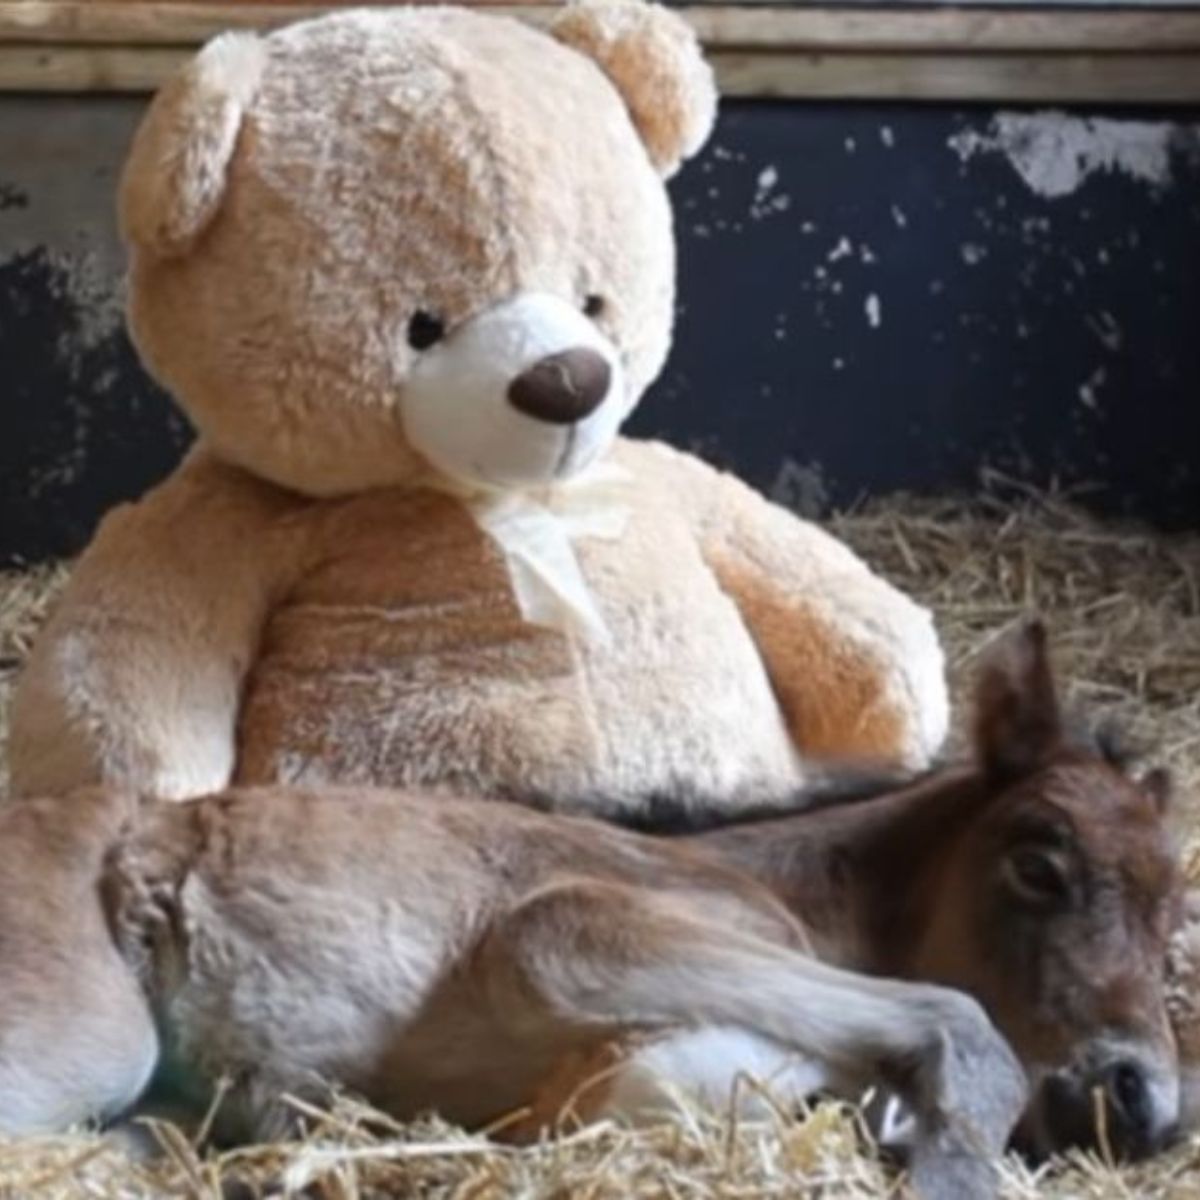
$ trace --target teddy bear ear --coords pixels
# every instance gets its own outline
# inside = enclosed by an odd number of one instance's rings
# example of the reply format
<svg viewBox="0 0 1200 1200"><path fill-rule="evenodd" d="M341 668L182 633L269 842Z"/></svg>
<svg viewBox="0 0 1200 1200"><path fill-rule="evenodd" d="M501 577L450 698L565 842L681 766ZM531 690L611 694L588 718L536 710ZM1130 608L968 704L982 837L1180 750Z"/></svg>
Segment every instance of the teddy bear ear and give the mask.
<svg viewBox="0 0 1200 1200"><path fill-rule="evenodd" d="M683 161L697 152L710 134L716 114L717 93L712 71L703 56L696 35L683 18L656 4L633 0L578 0L565 6L549 28L554 38L595 60L621 94L654 165L665 178L674 174Z"/></svg>
<svg viewBox="0 0 1200 1200"><path fill-rule="evenodd" d="M118 208L122 232L127 242L157 257L168 258L185 254L216 215L225 191L227 172L245 112L259 85L266 54L262 41L252 34L234 33L217 36L156 95L135 137L121 177Z"/></svg>

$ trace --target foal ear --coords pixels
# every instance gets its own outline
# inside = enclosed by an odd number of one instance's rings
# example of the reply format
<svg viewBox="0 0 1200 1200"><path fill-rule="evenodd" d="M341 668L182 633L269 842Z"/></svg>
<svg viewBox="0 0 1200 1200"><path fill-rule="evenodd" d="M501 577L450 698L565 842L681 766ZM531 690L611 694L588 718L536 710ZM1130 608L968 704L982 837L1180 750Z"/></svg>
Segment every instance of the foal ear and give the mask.
<svg viewBox="0 0 1200 1200"><path fill-rule="evenodd" d="M987 651L979 670L975 691L974 746L977 757L988 774L999 779L1012 779L1035 770L1059 746L1063 735L1061 715L1049 657L1045 627L1039 620L1027 620L1014 630L1004 635Z"/></svg>

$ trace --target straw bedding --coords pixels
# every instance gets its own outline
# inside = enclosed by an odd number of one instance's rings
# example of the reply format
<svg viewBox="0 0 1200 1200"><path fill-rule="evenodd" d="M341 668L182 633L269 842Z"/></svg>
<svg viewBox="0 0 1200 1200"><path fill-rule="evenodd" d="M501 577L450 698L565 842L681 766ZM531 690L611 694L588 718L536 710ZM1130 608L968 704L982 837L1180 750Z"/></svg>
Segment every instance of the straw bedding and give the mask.
<svg viewBox="0 0 1200 1200"><path fill-rule="evenodd" d="M302 1195L340 1200L387 1196L491 1198L756 1197L875 1197L893 1194L898 1182L875 1158L853 1111L828 1104L799 1119L737 1126L723 1115L700 1113L639 1133L606 1126L564 1130L534 1149L514 1151L436 1122L400 1126L345 1099L328 1115L312 1114L305 1140L214 1155L200 1153L169 1124L148 1130L163 1152L148 1160L93 1134L0 1144L0 1197L237 1197ZM894 498L836 518L833 528L879 569L936 610L959 696L979 649L1022 612L1038 608L1051 622L1059 668L1071 699L1099 717L1110 717L1177 774L1180 818L1193 877L1200 883L1200 809L1190 797L1200 793L1200 537L1167 538L1087 518L1063 496L1033 495L993 478L983 496L968 503ZM1015 1162L1006 1169L1005 1197L1192 1197L1200 1195L1200 1137L1152 1163L1119 1172L1098 1159L1079 1157L1033 1174ZM13 677L67 572L56 567L0 575L0 723Z"/></svg>

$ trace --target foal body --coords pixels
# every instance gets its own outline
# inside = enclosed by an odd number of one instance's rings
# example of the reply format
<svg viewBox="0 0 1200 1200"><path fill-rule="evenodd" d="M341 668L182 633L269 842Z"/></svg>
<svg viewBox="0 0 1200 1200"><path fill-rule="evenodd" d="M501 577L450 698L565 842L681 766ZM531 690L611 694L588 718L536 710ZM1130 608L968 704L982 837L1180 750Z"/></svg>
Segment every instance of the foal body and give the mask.
<svg viewBox="0 0 1200 1200"><path fill-rule="evenodd" d="M982 1159L1002 1149L1027 1104L1026 1075L996 1025L1011 1039L1040 1096L1053 1082L1073 1116L1066 1126L1031 1108L1031 1132L1050 1146L1069 1139L1084 1107L1069 1083L1101 1074L1118 1049L1128 1087L1108 1089L1118 1128L1134 1151L1151 1147L1174 1118L1177 1089L1153 940L1166 937L1176 880L1155 797L1088 752L1066 746L1038 688L1038 638L985 672L979 766L875 801L668 840L503 805L392 793L237 790L177 806L136 801L109 792L11 804L0 819L0 1128L43 1128L133 1104L157 1064L204 1082L233 1079L224 1114L235 1136L277 1135L286 1113L278 1098L338 1081L401 1118L430 1110L475 1126L527 1107L527 1133L551 1118L573 1092L579 1114L638 1113L663 1101L662 1080L711 1094L742 1068L772 1074L783 1099L799 1099L820 1085L855 1090L880 1081L899 1094L915 1118L914 1179L929 1195L972 1196L990 1188ZM1074 916L1044 906L1020 936L1005 931L993 902L1006 887L1036 906L1056 902L1086 876L1087 889L1118 889ZM1073 839L1052 851L1078 861L1079 876L1053 875L1030 841L1005 841L1039 814L1075 824ZM1095 944L1072 954L1044 932L1057 920L1078 934L1094 908L1127 932L1098 970ZM971 944L979 921L999 932L991 968ZM1085 793L1120 837L1094 846ZM1025 968L1054 987L1011 986ZM610 1066L606 1079L585 1086L599 1064Z"/></svg>
<svg viewBox="0 0 1200 1200"><path fill-rule="evenodd" d="M719 1030L740 1056L733 1069L782 1068L781 1095L798 1100L821 1085L859 1091L881 1077L901 1091L919 1126L913 1171L930 1195L982 1195L981 1158L1001 1151L1026 1099L1024 1076L1010 1048L976 1002L955 990L858 976L812 957L802 925L770 889L694 847L640 836L583 819L549 816L513 807L401 794L240 790L185 804L145 804L110 845L101 887L114 942L90 946L87 961L41 961L43 1011L59 970L86 975L85 992L105 996L117 988L140 1035L109 1090L60 1089L59 1100L77 1105L76 1117L129 1105L145 1085L148 1063L202 1085L228 1076L234 1085L218 1116L223 1137L282 1137L291 1119L281 1092L322 1100L325 1081L336 1080L401 1119L432 1110L465 1125L483 1126L520 1108L533 1107L516 1136L553 1121L562 1098L604 1062L618 1062L614 1085L586 1097L580 1113L640 1116L661 1102L644 1077L672 1058L685 1060L675 1082L701 1091L729 1077L730 1063L697 1062ZM62 1017L30 1066L66 1078L48 1059L73 1060L89 1036L90 1011L83 1007ZM57 821L66 809L59 800L17 804L37 823ZM76 796L76 812L90 804L104 813L120 806L111 795ZM12 1123L8 1079L0 1061L0 1127ZM126 989L130 977L141 984L133 1004Z"/></svg>

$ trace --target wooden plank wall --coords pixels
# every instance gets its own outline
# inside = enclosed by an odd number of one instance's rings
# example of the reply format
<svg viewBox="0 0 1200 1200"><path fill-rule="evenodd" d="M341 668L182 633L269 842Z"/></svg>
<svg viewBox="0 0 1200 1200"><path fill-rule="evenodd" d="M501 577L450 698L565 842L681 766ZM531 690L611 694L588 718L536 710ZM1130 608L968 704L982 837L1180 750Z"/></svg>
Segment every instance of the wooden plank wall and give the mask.
<svg viewBox="0 0 1200 1200"><path fill-rule="evenodd" d="M681 10L705 42L725 94L734 96L1007 102L1193 103L1200 100L1200 10L1009 9L757 7L699 5ZM190 3L185 0L19 1L0 5L0 90L55 92L141 92L154 88L205 39L227 28L266 29L338 6L262 0L251 3ZM538 22L552 15L553 4L481 1L484 6Z"/></svg>

